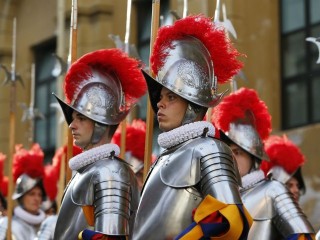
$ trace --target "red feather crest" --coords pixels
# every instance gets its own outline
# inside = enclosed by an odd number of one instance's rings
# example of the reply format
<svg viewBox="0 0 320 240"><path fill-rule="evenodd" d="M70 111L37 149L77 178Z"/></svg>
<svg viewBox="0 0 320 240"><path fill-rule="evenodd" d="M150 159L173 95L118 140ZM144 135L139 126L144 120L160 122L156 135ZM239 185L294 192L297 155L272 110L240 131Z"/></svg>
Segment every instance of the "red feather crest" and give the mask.
<svg viewBox="0 0 320 240"><path fill-rule="evenodd" d="M291 141L285 136L282 137L278 136L270 136L265 142L265 150L268 155L270 159L270 162L263 161L261 165L261 169L266 173L268 173L270 169L274 166L279 166L283 167L285 171L289 174L293 174L296 170L304 164L305 158L298 147Z"/></svg>
<svg viewBox="0 0 320 240"><path fill-rule="evenodd" d="M27 150L22 147L22 145L17 145L16 147L16 151L13 157L13 176L15 182L19 176L25 173L26 174L33 178L42 178L44 174L44 165L43 167L44 154L39 144L33 144L33 145L30 150Z"/></svg>
<svg viewBox="0 0 320 240"><path fill-rule="evenodd" d="M116 75L120 81L122 86L122 91L124 92L127 104L131 105L137 101L137 99L144 95L146 91L146 84L140 68L139 69L140 62L135 59L128 57L127 54L118 49L102 49L87 54L78 59L75 63L73 63L66 76L64 86L67 104L71 102L74 96L77 96L84 85L91 81L92 69L95 69L102 73L111 73Z"/></svg>
<svg viewBox="0 0 320 240"><path fill-rule="evenodd" d="M57 150L52 160L52 165L46 165L44 168L44 173L43 184L47 195L52 202L55 199L58 192L58 179L59 181L61 162L62 158L64 158L64 161L67 162L67 146L65 146L58 149ZM78 146L73 146L73 156L75 156L82 152L81 148L77 147Z"/></svg>
<svg viewBox="0 0 320 240"><path fill-rule="evenodd" d="M252 124L256 129L261 139L264 140L268 137L272 129L271 124L271 117L268 111L266 104L261 100L260 100L256 91L252 89L244 88L240 88L240 89L226 97L213 109L212 114L212 120L216 126L224 132L228 132L230 123L239 122L244 122Z"/></svg>
<svg viewBox="0 0 320 240"><path fill-rule="evenodd" d="M146 128L146 123L139 119L137 120L133 120L132 124L127 124L126 129L126 151L130 151L134 157L135 157L141 161L145 160L144 159L145 138ZM119 127L113 137L112 142L120 146L121 144L121 127Z"/></svg>
<svg viewBox="0 0 320 240"><path fill-rule="evenodd" d="M0 192L3 196L7 196L8 186L8 177L6 176L4 176L3 171L4 167L4 163L6 159L6 155L4 155L4 154L0 152Z"/></svg>
<svg viewBox="0 0 320 240"><path fill-rule="evenodd" d="M6 155L4 155L4 154L0 152L0 182L2 180L3 176L4 163L6 159Z"/></svg>
<svg viewBox="0 0 320 240"><path fill-rule="evenodd" d="M52 164L53 166L58 169L58 172L60 172L61 161L63 157L66 164L67 162L67 145L63 146L65 147L60 147L60 148L56 150L54 157L53 155ZM75 156L81 153L82 153L82 149L77 146L73 145L73 156Z"/></svg>
<svg viewBox="0 0 320 240"><path fill-rule="evenodd" d="M57 185L59 178L59 173L58 168L52 165L47 165L46 167L45 165L44 172L43 185L46 193L50 200L53 201L56 197L58 190L58 185Z"/></svg>
<svg viewBox="0 0 320 240"><path fill-rule="evenodd" d="M226 36L224 28L216 26L211 19L201 15L191 16L178 20L172 26L165 26L159 29L153 49L153 53L151 57L151 65L153 73L157 75L158 71L163 65L167 56L166 53L166 49L172 48L172 41L182 39L186 35L195 37L201 41L210 53L214 68L214 72L219 83L224 83L230 80L242 67L242 63L236 59L240 54L233 46L230 41Z"/></svg>

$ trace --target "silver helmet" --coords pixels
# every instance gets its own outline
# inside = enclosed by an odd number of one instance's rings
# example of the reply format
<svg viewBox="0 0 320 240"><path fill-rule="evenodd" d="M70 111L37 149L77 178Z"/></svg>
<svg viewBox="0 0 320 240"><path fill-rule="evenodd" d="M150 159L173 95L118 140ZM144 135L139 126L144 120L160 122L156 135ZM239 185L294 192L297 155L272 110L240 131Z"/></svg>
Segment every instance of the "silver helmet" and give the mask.
<svg viewBox="0 0 320 240"><path fill-rule="evenodd" d="M235 50L227 39L223 30L216 27L209 18L200 15L198 16L190 16L176 21L173 26L167 26L163 27L159 30L157 38L153 48L153 52L151 57L152 71L156 75L156 79L154 79L146 73L144 73L148 86L150 99L154 112L158 111L157 103L159 100L161 88L165 87L186 100L190 103L185 117L191 120L198 115L197 108L208 108L216 106L222 98L224 94L217 94L217 84L227 82L241 67L241 63L236 60L236 56L240 54Z"/></svg>
<svg viewBox="0 0 320 240"><path fill-rule="evenodd" d="M32 178L28 175L26 174L22 174L16 181L16 185L15 190L12 196L12 199L15 200L21 197L26 193L36 186L41 183L41 179L37 178Z"/></svg>
<svg viewBox="0 0 320 240"><path fill-rule="evenodd" d="M128 57L125 53L118 49L104 49L86 54L72 65L66 76L65 87L66 103L55 95L64 113L66 120L69 125L72 121L72 115L73 111L77 111L95 122L95 127L91 141L95 143L99 141L104 133L107 125L118 125L126 116L132 107L145 92L146 88L142 74L139 68L139 61Z"/></svg>
<svg viewBox="0 0 320 240"><path fill-rule="evenodd" d="M221 136L224 140L233 142L247 152L251 154L260 160L269 160L269 158L264 149L263 141L261 139L257 131L256 131L255 127L250 124L238 123L230 123L230 126L228 131L224 133L225 132L221 132Z"/></svg>
<svg viewBox="0 0 320 240"><path fill-rule="evenodd" d="M168 55L167 56L165 63L162 68L158 72L156 82L152 80L147 82L149 84L158 83L158 88L166 87L167 88L183 98L198 105L208 108L216 105L220 101L222 94L216 95L217 85L216 76L214 75L213 64L208 51L202 43L196 38L190 36L186 36L181 40L172 41L172 48L167 49L164 54Z"/></svg>
<svg viewBox="0 0 320 240"><path fill-rule="evenodd" d="M67 122L69 125L72 121L72 113L74 110L82 114L96 122L106 125L116 125L120 123L126 116L129 110L125 108L125 101L124 96L121 85L117 77L109 74L102 74L97 71L93 70L86 84L81 89L77 95L76 94L69 105L63 101L55 95L64 113Z"/></svg>
<svg viewBox="0 0 320 240"><path fill-rule="evenodd" d="M272 135L264 142L264 148L270 159L269 163L262 161L261 168L264 172L280 182L285 183L292 177L296 178L299 183L301 192L305 192L305 186L303 178L301 172L301 168L305 162L305 157L299 147L285 135L282 136Z"/></svg>
<svg viewBox="0 0 320 240"><path fill-rule="evenodd" d="M260 100L256 91L252 89L245 88L241 88L222 99L220 104L213 109L212 116L213 123L220 131L221 139L229 143L234 143L250 154L253 155L260 165L261 160L268 160L269 158L264 149L264 145L263 141L268 137L271 131L271 117L265 104L262 100Z"/></svg>

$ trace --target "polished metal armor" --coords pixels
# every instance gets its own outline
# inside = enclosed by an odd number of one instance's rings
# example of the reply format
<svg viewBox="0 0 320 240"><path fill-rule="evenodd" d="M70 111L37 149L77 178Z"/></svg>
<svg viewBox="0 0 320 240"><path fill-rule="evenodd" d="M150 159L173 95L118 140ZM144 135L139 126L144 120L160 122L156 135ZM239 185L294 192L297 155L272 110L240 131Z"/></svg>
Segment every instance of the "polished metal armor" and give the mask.
<svg viewBox="0 0 320 240"><path fill-rule="evenodd" d="M54 240L54 233L57 220L57 215L54 215L47 217L41 224L40 228L35 239L36 240Z"/></svg>
<svg viewBox="0 0 320 240"><path fill-rule="evenodd" d="M279 166L274 166L269 170L268 174L271 178L276 180L284 184L289 180L294 173L292 174L287 174L289 173L285 171L283 167Z"/></svg>
<svg viewBox="0 0 320 240"><path fill-rule="evenodd" d="M11 231L12 233L12 239L17 240L32 240L36 237L37 229L38 231L37 226L31 225L24 221L20 218L16 216L13 216L12 219ZM0 219L0 240L4 240L6 239L7 229L8 219L9 218L5 217Z"/></svg>
<svg viewBox="0 0 320 240"><path fill-rule="evenodd" d="M15 200L21 197L27 192L36 186L40 181L40 179L36 178L32 178L26 174L22 174L21 177L20 175L16 181L16 185L15 190L13 194L12 199Z"/></svg>
<svg viewBox="0 0 320 240"><path fill-rule="evenodd" d="M131 106L129 103L126 103L120 80L114 74L102 73L93 69L92 69L87 81L83 81L86 83L77 94L75 94L70 104L67 104L54 94L63 111L67 123L70 125L72 121L72 115L73 111L77 111L95 122L95 125L91 139L92 144L98 143L106 130L106 125L117 125L125 118L129 111Z"/></svg>
<svg viewBox="0 0 320 240"><path fill-rule="evenodd" d="M72 121L71 115L73 110L75 110L96 122L107 125L117 125L125 118L130 108L126 104L120 81L116 75L112 74L104 73L91 69L91 73L83 84L84 84L77 94L74 94L70 104L67 104L55 95L64 113L67 122L69 125Z"/></svg>
<svg viewBox="0 0 320 240"><path fill-rule="evenodd" d="M125 161L116 158L100 160L81 169L75 174L66 189L58 218L54 236L54 240L76 239L81 230L94 228L94 231L100 232L109 235L113 235L130 236L132 229L139 198L139 191L135 176L130 167ZM94 217L95 221L94 226L90 227L86 221L82 210L82 206L94 206Z"/></svg>
<svg viewBox="0 0 320 240"><path fill-rule="evenodd" d="M257 239L264 240L285 239L292 234L307 233L314 233L314 230L299 206L295 203L286 187L282 183L271 180L263 180L252 186L240 191L244 205L249 212L253 219L253 224L250 229L248 237L249 240L253 240Z"/></svg>
<svg viewBox="0 0 320 240"><path fill-rule="evenodd" d="M125 157L125 161L128 163L135 174L139 172L143 167L144 166L144 162L141 160L140 160L133 156L131 152L129 150L127 153L126 151Z"/></svg>
<svg viewBox="0 0 320 240"><path fill-rule="evenodd" d="M213 63L209 52L202 42L197 38L190 36L185 36L181 39L172 41L171 47L164 50L163 55L166 56L164 65L159 70L156 79L151 79L153 78L145 73L145 78L153 80L151 81L147 81L151 103L154 111L157 112L158 109L156 105L159 99L158 95L162 87L165 87L172 91L183 98L200 106L208 108L217 105L222 98L224 94L217 94L217 80L214 71Z"/></svg>
<svg viewBox="0 0 320 240"><path fill-rule="evenodd" d="M269 161L269 158L264 149L264 146L262 141L255 127L248 123L249 124L243 123L234 122L230 123L229 131L225 132L221 132L221 137L224 141L224 138L228 143L228 140L233 142L239 146L243 149L248 152L254 156L259 160L264 160Z"/></svg>
<svg viewBox="0 0 320 240"><path fill-rule="evenodd" d="M233 160L231 151L227 145L220 141L209 137L199 137L187 141L165 151L151 168L145 185L143 189L134 227L133 239L172 239L192 223L192 212L208 194L223 202L230 204L241 204L240 193L239 195L238 186L240 179L237 169Z"/></svg>
<svg viewBox="0 0 320 240"><path fill-rule="evenodd" d="M159 102L160 92L163 87L167 88L176 94L185 99L189 102L182 124L187 124L195 121L200 113L196 110L194 105L205 108L214 107L220 102L224 94L225 93L217 94L217 79L214 73L214 68L209 51L201 41L194 37L186 35L181 39L172 41L170 46L161 53L166 57L163 65L159 70L156 79L154 79L146 73L144 71L144 76L147 82L149 93L150 102L154 112L157 113L158 109L157 104Z"/></svg>

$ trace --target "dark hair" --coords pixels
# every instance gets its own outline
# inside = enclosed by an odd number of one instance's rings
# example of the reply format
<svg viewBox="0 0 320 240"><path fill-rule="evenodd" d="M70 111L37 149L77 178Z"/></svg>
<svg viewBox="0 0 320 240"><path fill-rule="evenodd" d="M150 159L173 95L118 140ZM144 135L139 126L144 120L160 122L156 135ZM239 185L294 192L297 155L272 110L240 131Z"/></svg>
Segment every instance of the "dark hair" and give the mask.
<svg viewBox="0 0 320 240"><path fill-rule="evenodd" d="M296 178L297 182L298 180L299 185L299 189L301 193L301 194L305 194L306 190L306 189L302 175L301 168L300 166L297 171L291 176L295 178Z"/></svg>
<svg viewBox="0 0 320 240"><path fill-rule="evenodd" d="M43 185L42 180L41 180L39 181L38 181L36 185L34 185L31 189L27 191L21 196L17 199L18 202L21 206L22 204L22 199L26 194L27 193L33 189L37 187L39 187L42 193L42 200L44 200L46 196L46 194L45 189Z"/></svg>

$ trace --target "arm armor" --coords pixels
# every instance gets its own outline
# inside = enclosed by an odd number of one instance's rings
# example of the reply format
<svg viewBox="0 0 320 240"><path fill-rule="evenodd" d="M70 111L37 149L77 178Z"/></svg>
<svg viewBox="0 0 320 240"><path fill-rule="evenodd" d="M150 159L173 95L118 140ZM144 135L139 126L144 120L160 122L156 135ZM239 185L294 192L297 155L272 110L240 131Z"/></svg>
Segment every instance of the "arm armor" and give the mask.
<svg viewBox="0 0 320 240"><path fill-rule="evenodd" d="M300 208L294 201L290 193L285 186L280 183L276 181L272 181L273 188L269 190L269 194L271 195L274 200L274 209L276 213L274 220L274 224L283 235L287 237L293 234L314 233L313 227L312 226L307 219L305 215Z"/></svg>
<svg viewBox="0 0 320 240"><path fill-rule="evenodd" d="M116 160L100 161L81 175L83 176L75 183L72 193L72 200L75 204L83 206L88 205L94 206L95 227L95 231L103 233L107 235L129 235L129 223L135 213L139 198L139 194L135 177L128 164L121 160L114 159Z"/></svg>
<svg viewBox="0 0 320 240"><path fill-rule="evenodd" d="M239 183L241 183L241 179L230 149L225 143L216 139L207 137L205 138L198 138L189 142L176 151L171 154L164 165L161 169L161 178L164 184L176 188L197 187L204 197L208 194L223 202L230 204L240 204L242 203L239 192ZM179 174L180 177L176 177L177 170Z"/></svg>

